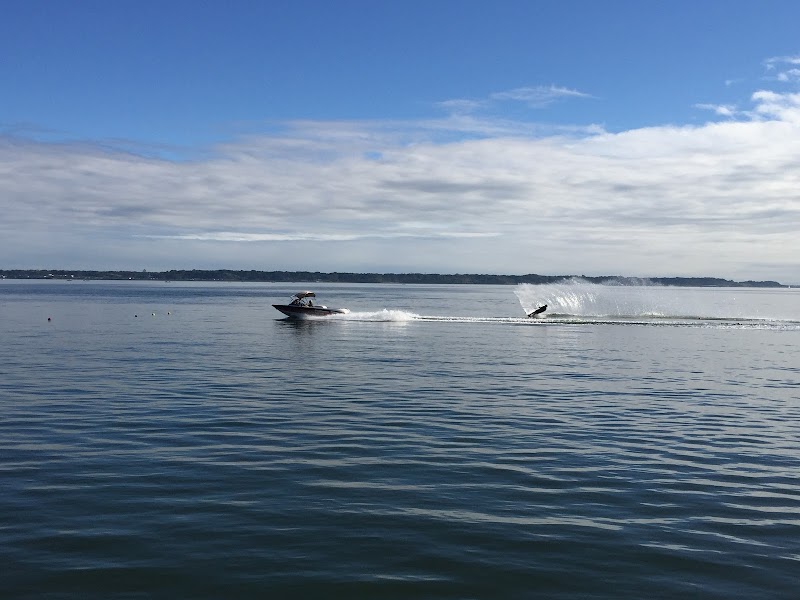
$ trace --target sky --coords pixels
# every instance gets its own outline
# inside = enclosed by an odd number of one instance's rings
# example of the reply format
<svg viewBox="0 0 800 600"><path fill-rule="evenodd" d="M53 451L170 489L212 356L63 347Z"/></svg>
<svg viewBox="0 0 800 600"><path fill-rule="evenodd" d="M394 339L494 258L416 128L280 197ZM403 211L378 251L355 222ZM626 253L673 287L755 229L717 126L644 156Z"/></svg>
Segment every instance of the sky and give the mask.
<svg viewBox="0 0 800 600"><path fill-rule="evenodd" d="M214 269L646 276L709 276L800 283L800 2L780 0L633 1L443 0L157 0L0 0L0 269Z"/></svg>

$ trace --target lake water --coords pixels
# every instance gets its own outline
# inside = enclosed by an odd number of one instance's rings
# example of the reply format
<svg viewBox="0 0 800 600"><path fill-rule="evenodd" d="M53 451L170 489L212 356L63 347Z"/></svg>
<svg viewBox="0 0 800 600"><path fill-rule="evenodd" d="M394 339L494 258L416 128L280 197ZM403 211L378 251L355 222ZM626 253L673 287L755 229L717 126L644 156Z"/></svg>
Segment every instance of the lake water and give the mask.
<svg viewBox="0 0 800 600"><path fill-rule="evenodd" d="M0 287L0 595L4 598L614 598L799 598L800 591L800 289L713 289L600 286L576 280L545 286L459 286L3 281ZM347 316L304 322L289 321L270 306L309 286L324 304L351 308ZM526 312L548 303L544 319L524 319Z"/></svg>

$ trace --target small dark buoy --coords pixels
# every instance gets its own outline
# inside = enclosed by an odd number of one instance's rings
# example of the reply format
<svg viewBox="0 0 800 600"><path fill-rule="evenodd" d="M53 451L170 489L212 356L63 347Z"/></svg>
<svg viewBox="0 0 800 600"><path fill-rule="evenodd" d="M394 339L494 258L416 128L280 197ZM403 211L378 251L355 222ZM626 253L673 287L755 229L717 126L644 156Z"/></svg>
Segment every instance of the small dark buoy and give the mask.
<svg viewBox="0 0 800 600"><path fill-rule="evenodd" d="M134 317L138 317L137 313L136 315L135 313Z"/></svg>
<svg viewBox="0 0 800 600"><path fill-rule="evenodd" d="M47 319L49 323L51 321L51 317L49 317Z"/></svg>

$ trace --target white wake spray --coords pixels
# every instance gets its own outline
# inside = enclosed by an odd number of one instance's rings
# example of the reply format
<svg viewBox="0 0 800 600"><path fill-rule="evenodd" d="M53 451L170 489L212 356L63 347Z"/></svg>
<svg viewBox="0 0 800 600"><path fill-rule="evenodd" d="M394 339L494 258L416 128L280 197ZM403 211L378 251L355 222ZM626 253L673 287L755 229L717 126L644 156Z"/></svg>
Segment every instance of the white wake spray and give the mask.
<svg viewBox="0 0 800 600"><path fill-rule="evenodd" d="M395 310L383 309L379 311L369 312L352 312L342 315L334 315L336 320L375 322L395 322L399 323L412 321L421 319L419 315L409 312L401 310Z"/></svg>
<svg viewBox="0 0 800 600"><path fill-rule="evenodd" d="M726 302L720 304L720 294L712 288L689 288L669 287L650 283L646 280L639 280L636 285L625 284L612 280L600 284L577 278L571 278L556 283L539 285L521 284L514 291L523 309L527 313L544 304L548 305L544 318L558 316L585 318L640 319L738 319L759 318L758 309L744 300L746 290L742 291L741 300L728 296Z"/></svg>

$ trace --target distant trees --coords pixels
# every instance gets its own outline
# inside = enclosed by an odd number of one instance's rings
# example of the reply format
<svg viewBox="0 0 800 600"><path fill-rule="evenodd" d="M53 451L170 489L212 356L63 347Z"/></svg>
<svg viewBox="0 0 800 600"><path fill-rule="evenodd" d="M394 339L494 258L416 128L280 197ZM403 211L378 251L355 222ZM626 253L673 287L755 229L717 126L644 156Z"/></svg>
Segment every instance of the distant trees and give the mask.
<svg viewBox="0 0 800 600"><path fill-rule="evenodd" d="M156 280L165 281L204 281L306 283L388 283L411 284L490 284L494 285L541 284L552 283L575 277L571 275L548 276L535 274L518 275L463 274L386 273L329 273L302 271L212 270L172 270L159 272L137 271L40 270L13 269L0 271L0 277L12 279ZM631 285L652 284L670 286L705 287L786 287L776 281L749 281L739 282L713 277L655 277L646 279L617 276L579 276L580 279L600 284Z"/></svg>

